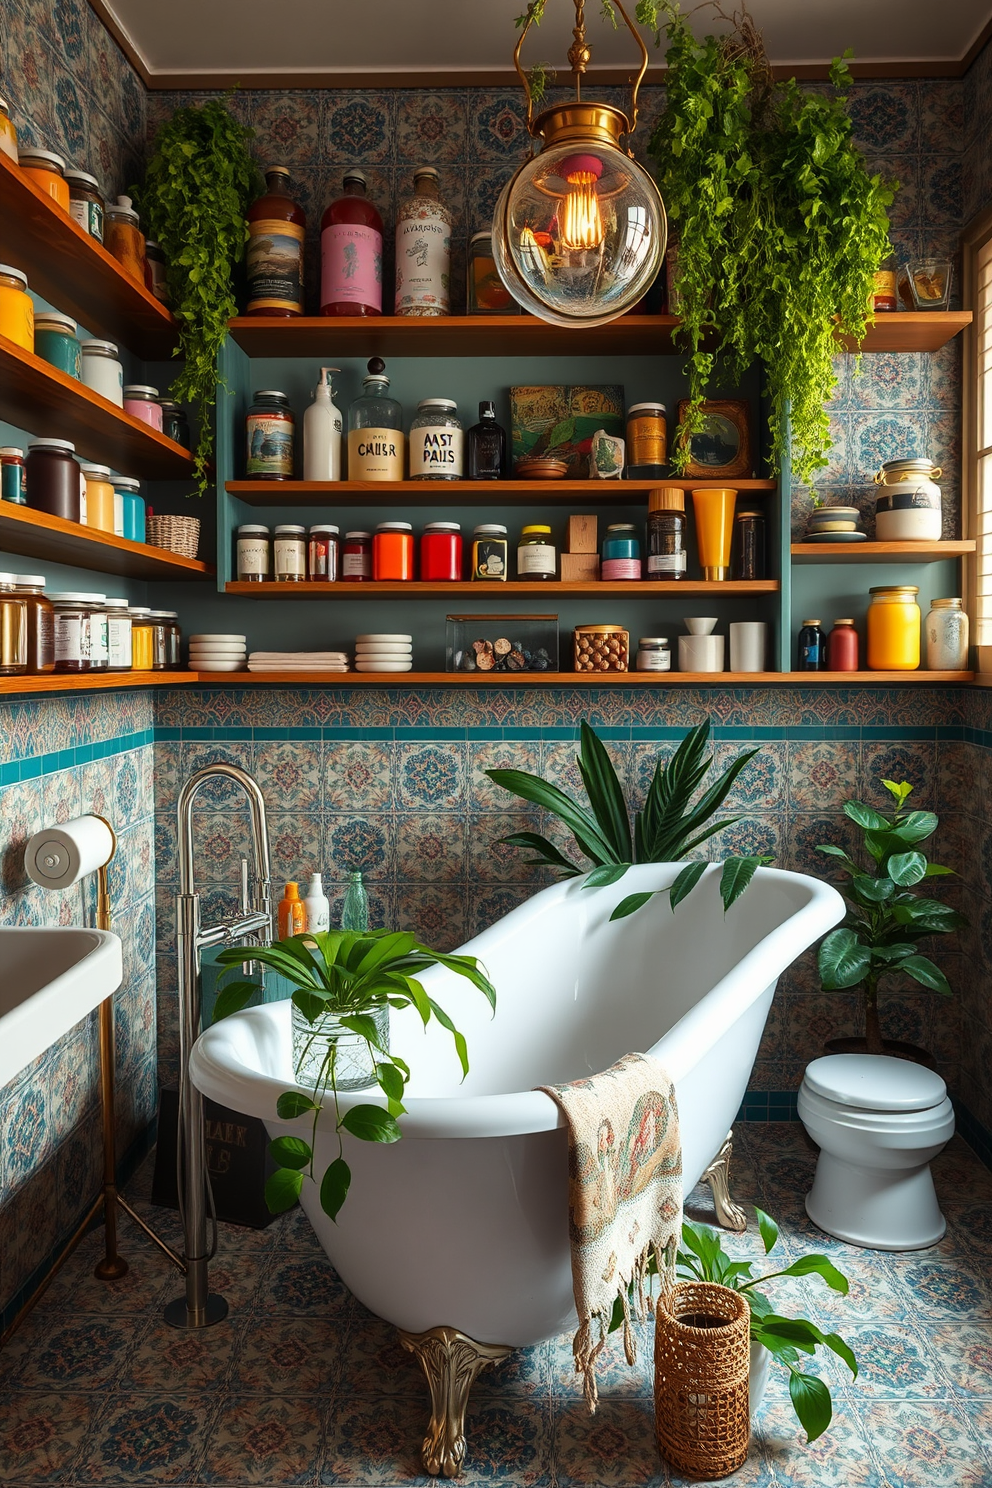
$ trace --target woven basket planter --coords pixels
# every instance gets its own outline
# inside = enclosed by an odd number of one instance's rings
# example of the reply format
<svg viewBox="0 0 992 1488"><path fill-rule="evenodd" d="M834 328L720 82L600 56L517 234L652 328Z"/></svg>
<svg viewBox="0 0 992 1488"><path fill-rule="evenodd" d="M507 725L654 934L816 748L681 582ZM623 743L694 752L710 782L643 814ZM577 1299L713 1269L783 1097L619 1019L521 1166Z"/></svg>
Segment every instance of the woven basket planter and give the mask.
<svg viewBox="0 0 992 1488"><path fill-rule="evenodd" d="M745 1300L734 1291L713 1283L681 1282L659 1301L655 1316L655 1389L656 1433L660 1454L674 1469L691 1478L709 1479L727 1477L746 1461L749 1442L749 1401L748 1397L750 1312Z"/></svg>
<svg viewBox="0 0 992 1488"><path fill-rule="evenodd" d="M195 559L198 547L200 524L200 519L187 516L161 515L151 515L146 518L146 541L150 545L165 549L187 558Z"/></svg>

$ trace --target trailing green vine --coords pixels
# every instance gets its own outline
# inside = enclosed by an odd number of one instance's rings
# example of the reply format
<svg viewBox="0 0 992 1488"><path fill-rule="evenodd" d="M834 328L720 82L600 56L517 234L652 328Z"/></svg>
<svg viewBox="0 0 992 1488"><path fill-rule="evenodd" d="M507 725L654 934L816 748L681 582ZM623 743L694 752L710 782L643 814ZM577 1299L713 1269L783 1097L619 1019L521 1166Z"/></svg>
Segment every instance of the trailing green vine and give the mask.
<svg viewBox="0 0 992 1488"><path fill-rule="evenodd" d="M167 256L169 289L179 329L178 353L185 363L172 385L171 396L192 406L200 426L194 473L200 496L209 488L208 465L214 443L213 416L218 375L217 356L227 332L227 321L237 313L233 277L234 267L243 257L247 237L246 212L259 187L260 175L247 147L255 132L237 122L221 100L212 100L200 107L179 108L158 132L143 188L136 191L142 215Z"/></svg>

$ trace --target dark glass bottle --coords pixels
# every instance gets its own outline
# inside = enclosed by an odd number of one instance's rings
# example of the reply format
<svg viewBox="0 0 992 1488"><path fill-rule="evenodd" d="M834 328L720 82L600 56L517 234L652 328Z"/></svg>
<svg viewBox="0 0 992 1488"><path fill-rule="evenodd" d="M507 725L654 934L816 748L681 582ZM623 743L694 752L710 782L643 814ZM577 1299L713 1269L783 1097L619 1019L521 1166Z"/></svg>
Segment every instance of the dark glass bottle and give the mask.
<svg viewBox="0 0 992 1488"><path fill-rule="evenodd" d="M498 480L503 478L506 459L506 432L496 421L495 402L485 401L479 403L479 422L469 428L466 434L467 448L467 479L472 480Z"/></svg>
<svg viewBox="0 0 992 1488"><path fill-rule="evenodd" d="M733 577L739 580L758 580L766 578L765 563L765 519L763 511L748 510L738 512L735 519L736 553Z"/></svg>
<svg viewBox="0 0 992 1488"><path fill-rule="evenodd" d="M326 208L321 223L321 316L379 316L382 310L383 223L379 212L366 195L366 177L359 169L348 169L343 178L343 193Z"/></svg>
<svg viewBox="0 0 992 1488"><path fill-rule="evenodd" d="M822 629L820 619L804 619L798 638L798 670L802 672L826 671L826 635Z"/></svg>
<svg viewBox="0 0 992 1488"><path fill-rule="evenodd" d="M285 166L270 166L265 171L267 190L247 210L249 239L246 251L246 274L248 289L246 315L283 318L304 314L304 245L306 225L305 213L288 193L289 171Z"/></svg>

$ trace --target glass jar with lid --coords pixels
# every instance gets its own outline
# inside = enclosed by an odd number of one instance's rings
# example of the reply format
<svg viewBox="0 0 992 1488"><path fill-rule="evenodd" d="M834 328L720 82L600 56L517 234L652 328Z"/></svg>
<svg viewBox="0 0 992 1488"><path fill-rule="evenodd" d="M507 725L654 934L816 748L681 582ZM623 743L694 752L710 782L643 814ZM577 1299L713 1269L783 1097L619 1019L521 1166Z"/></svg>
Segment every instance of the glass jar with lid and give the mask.
<svg viewBox="0 0 992 1488"><path fill-rule="evenodd" d="M373 578L377 581L412 581L414 577L414 541L411 523L399 521L387 521L377 525L373 541Z"/></svg>
<svg viewBox="0 0 992 1488"><path fill-rule="evenodd" d="M765 515L761 509L747 509L736 512L735 519L734 550L735 555L733 577L739 580L758 580L766 578L765 549Z"/></svg>
<svg viewBox="0 0 992 1488"><path fill-rule="evenodd" d="M16 129L9 115L9 108L7 99L0 97L0 152L5 154L16 163L18 159L17 140Z"/></svg>
<svg viewBox="0 0 992 1488"><path fill-rule="evenodd" d="M69 213L73 220L89 235L102 244L103 240L104 201L97 179L85 171L72 169L64 172L69 191Z"/></svg>
<svg viewBox="0 0 992 1488"><path fill-rule="evenodd" d="M124 403L123 390L123 368L118 356L118 347L112 342L95 338L87 338L80 343L81 369L80 375L83 385L98 393L116 406L122 408Z"/></svg>
<svg viewBox="0 0 992 1488"><path fill-rule="evenodd" d="M24 350L34 352L34 305L27 288L28 282L25 273L12 266L0 263L0 333Z"/></svg>
<svg viewBox="0 0 992 1488"><path fill-rule="evenodd" d="M638 529L631 523L616 523L608 526L602 545L601 579L605 581L628 580L639 580L642 575L641 547Z"/></svg>
<svg viewBox="0 0 992 1488"><path fill-rule="evenodd" d="M115 533L135 542L146 542L146 511L144 498L140 495L140 483L137 479L123 476L111 475L111 481L115 494Z"/></svg>
<svg viewBox="0 0 992 1488"><path fill-rule="evenodd" d="M651 480L663 477L667 464L667 423L666 406L659 402L640 402L630 407L627 412L625 429L627 478L633 480Z"/></svg>
<svg viewBox="0 0 992 1488"><path fill-rule="evenodd" d="M53 671L55 665L54 642L54 608L50 600L44 593L46 578L40 575L18 575L16 579L17 591L25 601L27 607L28 629L28 672L32 674L46 674Z"/></svg>
<svg viewBox="0 0 992 1488"><path fill-rule="evenodd" d="M869 590L871 598L867 614L867 663L869 670L894 671L910 671L919 668L921 656L921 614L917 601L919 590L916 585L875 586Z"/></svg>
<svg viewBox="0 0 992 1488"><path fill-rule="evenodd" d="M80 467L75 457L74 443L58 439L40 439L29 442L26 463L28 502L31 508L76 523L81 522L81 500L82 478Z"/></svg>
<svg viewBox="0 0 992 1488"><path fill-rule="evenodd" d="M370 481L402 481L404 477L405 438L402 430L403 418L402 405L388 393L390 381L385 372L385 361L374 356L367 362L367 375L363 380L363 393L350 404L348 414L348 479Z"/></svg>
<svg viewBox="0 0 992 1488"><path fill-rule="evenodd" d="M933 598L925 624L926 646L926 666L928 670L941 671L962 671L968 669L969 655L969 620L961 598Z"/></svg>
<svg viewBox="0 0 992 1488"><path fill-rule="evenodd" d="M337 582L339 575L339 560L340 538L339 528L332 524L318 524L310 527L308 537L308 573L310 581Z"/></svg>
<svg viewBox="0 0 992 1488"><path fill-rule="evenodd" d="M24 452L21 448L13 446L0 447L0 499L19 505L26 505L26 472Z"/></svg>
<svg viewBox="0 0 992 1488"><path fill-rule="evenodd" d="M145 239L145 284L150 293L163 304L169 305L171 301L167 280L167 262L160 244L153 239Z"/></svg>
<svg viewBox="0 0 992 1488"><path fill-rule="evenodd" d="M132 619L129 611L127 599L107 596L105 600L108 620L108 672L129 672L132 668Z"/></svg>
<svg viewBox="0 0 992 1488"><path fill-rule="evenodd" d="M191 437L187 415L183 409L171 399L159 398L159 403L162 409L163 417L163 434L187 450L191 450Z"/></svg>
<svg viewBox="0 0 992 1488"><path fill-rule="evenodd" d="M350 531L345 534L341 560L341 580L351 582L372 580L372 534L365 531Z"/></svg>
<svg viewBox="0 0 992 1488"><path fill-rule="evenodd" d="M464 471L463 443L464 439L462 426L457 416L457 405L454 400L443 398L428 398L420 401L409 434L409 456L410 478L418 480L456 480L462 478Z"/></svg>
<svg viewBox="0 0 992 1488"><path fill-rule="evenodd" d="M79 465L85 482L86 498L86 526L110 533L114 533L115 509L115 491L110 479L110 467L86 462Z"/></svg>
<svg viewBox="0 0 992 1488"><path fill-rule="evenodd" d="M149 385L141 385L131 384L123 387L124 409L126 413L159 432L163 430L163 412L159 399L159 390Z"/></svg>
<svg viewBox="0 0 992 1488"><path fill-rule="evenodd" d="M650 491L648 497L647 542L647 578L654 580L680 580L686 578L687 558L685 542L686 523L685 508L685 493L681 488L669 486Z"/></svg>
<svg viewBox="0 0 992 1488"><path fill-rule="evenodd" d="M641 671L671 671L672 654L669 637L641 637L639 643L636 658L636 670Z"/></svg>
<svg viewBox="0 0 992 1488"><path fill-rule="evenodd" d="M132 671L152 671L154 658L153 649L153 627L150 608L146 606L130 606L129 613L132 624Z"/></svg>
<svg viewBox="0 0 992 1488"><path fill-rule="evenodd" d="M21 169L35 187L51 199L68 214L70 206L69 188L64 178L65 160L56 153L33 147L24 147L18 150L18 162Z"/></svg>
<svg viewBox="0 0 992 1488"><path fill-rule="evenodd" d="M493 523L478 524L474 529L472 543L471 580L506 582L508 565L508 552L507 529L505 525Z"/></svg>
<svg viewBox="0 0 992 1488"><path fill-rule="evenodd" d="M267 526L259 524L243 524L237 528L236 545L236 573L238 582L258 583L265 582L271 577L270 548L270 533Z"/></svg>
<svg viewBox="0 0 992 1488"><path fill-rule="evenodd" d="M492 230L474 233L469 243L467 285L467 313L471 315L492 315L521 314L521 308L503 284L495 265L492 244Z"/></svg>
<svg viewBox="0 0 992 1488"><path fill-rule="evenodd" d="M87 673L107 671L109 663L108 632L108 617L103 595L73 591L49 593L49 597L54 607L54 627L55 673Z"/></svg>
<svg viewBox="0 0 992 1488"><path fill-rule="evenodd" d="M306 529L303 525L289 524L276 525L274 536L274 579L278 582L306 582Z"/></svg>
<svg viewBox="0 0 992 1488"><path fill-rule="evenodd" d="M58 312L38 310L35 314L34 328L35 342L35 354L71 378L80 381L81 373L80 343L77 338L77 326L73 319Z"/></svg>
<svg viewBox="0 0 992 1488"><path fill-rule="evenodd" d="M294 456L295 420L286 394L278 390L261 390L256 392L246 418L246 478L250 480L287 480L293 477Z"/></svg>
<svg viewBox="0 0 992 1488"><path fill-rule="evenodd" d="M150 614L153 630L153 670L178 669L181 664L181 631L177 611L151 610Z"/></svg>
<svg viewBox="0 0 992 1488"><path fill-rule="evenodd" d="M438 521L425 524L420 541L420 576L422 582L458 582L462 576L462 539L460 523L448 521Z"/></svg>
<svg viewBox="0 0 992 1488"><path fill-rule="evenodd" d="M0 676L20 675L28 672L28 661L29 625L26 599L18 592L17 576L11 573L0 573Z"/></svg>
<svg viewBox="0 0 992 1488"><path fill-rule="evenodd" d="M138 213L134 210L131 198L125 195L119 195L114 204L106 203L104 218L104 241L108 252L117 259L124 271L140 284L144 285L145 271L145 241L140 229Z"/></svg>
<svg viewBox="0 0 992 1488"><path fill-rule="evenodd" d="M517 549L517 576L519 580L538 581L552 581L556 578L557 560L556 550L551 538L551 529L549 525L531 524L523 527Z"/></svg>

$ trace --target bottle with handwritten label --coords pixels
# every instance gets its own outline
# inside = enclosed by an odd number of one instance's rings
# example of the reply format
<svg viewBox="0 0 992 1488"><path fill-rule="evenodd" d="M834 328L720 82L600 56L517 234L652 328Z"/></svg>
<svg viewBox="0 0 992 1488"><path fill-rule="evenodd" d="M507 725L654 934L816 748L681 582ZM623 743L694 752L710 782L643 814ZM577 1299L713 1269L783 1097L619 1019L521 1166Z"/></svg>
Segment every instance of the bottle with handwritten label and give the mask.
<svg viewBox="0 0 992 1488"><path fill-rule="evenodd" d="M409 433L409 466L410 478L416 480L457 480L463 477L463 428L457 416L457 406L454 400L443 398L429 398L420 401Z"/></svg>
<svg viewBox="0 0 992 1488"><path fill-rule="evenodd" d="M248 295L245 314L254 316L287 317L302 315L304 310L304 250L306 216L287 191L291 172L284 166L276 165L265 169L266 192L250 206L247 213L248 241L246 252L246 272Z"/></svg>
<svg viewBox="0 0 992 1488"><path fill-rule="evenodd" d="M343 193L325 209L321 225L321 316L379 316L382 309L383 224L379 212L366 195L366 177L362 171L352 168L344 172Z"/></svg>
<svg viewBox="0 0 992 1488"><path fill-rule="evenodd" d="M401 203L397 217L396 234L396 279L395 312L398 316L425 317L449 315L451 213L439 197L438 184L439 173L434 167L421 167L415 173L413 194Z"/></svg>
<svg viewBox="0 0 992 1488"><path fill-rule="evenodd" d="M348 479L355 481L402 481L405 473L405 438L402 427L402 405L388 395L389 379L385 374L385 362L380 358L374 357L368 361L368 374L364 380L364 393L351 403L348 416Z"/></svg>

